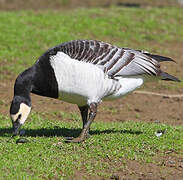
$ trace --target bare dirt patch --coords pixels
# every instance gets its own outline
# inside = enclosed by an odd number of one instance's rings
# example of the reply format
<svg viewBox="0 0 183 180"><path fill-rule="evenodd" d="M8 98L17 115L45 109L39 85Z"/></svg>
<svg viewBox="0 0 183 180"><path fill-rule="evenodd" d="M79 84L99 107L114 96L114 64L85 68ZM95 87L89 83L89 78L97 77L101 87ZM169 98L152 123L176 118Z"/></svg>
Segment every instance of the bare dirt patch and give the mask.
<svg viewBox="0 0 183 180"><path fill-rule="evenodd" d="M119 161L115 163L113 162L109 170L107 171L112 175L104 180L108 180L112 180L110 179L119 180L182 180L183 178L183 158L179 156L174 153L170 154L166 154L162 157L161 158L157 155L155 159L156 163L151 163L139 162L135 160L126 160L128 161L121 159L120 163ZM92 176L87 174L85 169L81 169L80 171L76 171L74 175L75 180L76 179L87 179L93 179L102 180L105 178L102 178L98 175ZM120 167L117 171L113 172L113 166L116 170L116 167Z"/></svg>
<svg viewBox="0 0 183 180"><path fill-rule="evenodd" d="M88 7L86 8L95 7L109 7L112 5L127 7L136 7L153 6L160 7L169 6L167 7L174 6L180 6L179 2L178 1L170 0L161 0L163 1L155 0L112 0L114 1L108 0L99 0L101 1L95 0L68 0L52 0L54 1L46 0L37 0L36 2L33 0L26 0L26 2L23 0L0 0L0 10L17 10L28 9L35 10L52 9L56 10L61 9L61 10L70 9L80 8L83 7L83 8Z"/></svg>
<svg viewBox="0 0 183 180"><path fill-rule="evenodd" d="M182 160L178 158L175 156L165 156L159 160L159 164L149 163L138 162L134 160L135 161L127 161L125 168L124 168L120 171L114 174L117 177L119 177L119 179L129 179L134 180L132 179L147 180L160 180L158 179L165 180L173 180L171 179L181 180L183 177L183 171L182 164Z"/></svg>

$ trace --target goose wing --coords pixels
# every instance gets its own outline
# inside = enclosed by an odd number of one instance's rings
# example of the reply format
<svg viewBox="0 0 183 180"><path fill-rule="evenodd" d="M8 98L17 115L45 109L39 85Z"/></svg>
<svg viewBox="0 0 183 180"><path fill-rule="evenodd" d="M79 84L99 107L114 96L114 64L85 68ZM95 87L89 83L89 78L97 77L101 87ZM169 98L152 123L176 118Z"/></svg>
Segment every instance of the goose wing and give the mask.
<svg viewBox="0 0 183 180"><path fill-rule="evenodd" d="M156 55L151 54L140 50L134 50L126 48L120 48L116 46L113 46L110 44L99 41L91 40L75 40L59 45L49 50L49 53L53 54L59 51L61 51L70 56L70 57L79 61L82 61L94 64L102 68L108 75L112 77L123 76L130 76L147 74L153 76L157 76L161 74L160 66L159 62L167 60L167 61L171 61L172 59Z"/></svg>

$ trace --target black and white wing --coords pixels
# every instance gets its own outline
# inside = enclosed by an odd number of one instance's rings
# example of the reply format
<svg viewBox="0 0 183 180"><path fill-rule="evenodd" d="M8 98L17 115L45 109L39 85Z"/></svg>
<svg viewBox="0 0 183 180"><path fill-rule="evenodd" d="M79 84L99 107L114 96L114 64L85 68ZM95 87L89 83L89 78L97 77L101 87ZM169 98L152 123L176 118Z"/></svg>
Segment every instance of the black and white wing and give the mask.
<svg viewBox="0 0 183 180"><path fill-rule="evenodd" d="M160 66L159 62L164 61L173 61L171 58L164 57L157 55L153 55L147 52L139 50L134 50L126 48L118 48L120 47L110 45L110 44L99 41L91 40L74 40L69 42L59 45L49 50L49 52L56 52L61 51L70 56L70 57L79 61L82 61L94 64L100 66L98 67L103 67L108 75L112 77L123 76L128 76L143 75L145 74L153 76L163 76Z"/></svg>

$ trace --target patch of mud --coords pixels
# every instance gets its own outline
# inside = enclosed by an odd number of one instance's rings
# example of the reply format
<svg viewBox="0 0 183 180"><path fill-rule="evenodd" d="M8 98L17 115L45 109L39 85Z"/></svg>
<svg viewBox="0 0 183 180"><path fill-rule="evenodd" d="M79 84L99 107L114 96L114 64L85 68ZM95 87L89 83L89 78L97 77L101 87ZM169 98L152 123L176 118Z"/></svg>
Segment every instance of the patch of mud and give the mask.
<svg viewBox="0 0 183 180"><path fill-rule="evenodd" d="M109 174L113 174L109 177L104 180L113 180L111 179L118 180L182 180L183 178L183 161L182 157L179 157L175 154L169 154L167 155L162 156L164 157L159 157L157 154L156 160L155 158L156 163L150 163L140 162L133 160L127 160L123 159L120 161L110 162L110 160L107 160L110 167L107 172ZM85 179L98 180L102 180L105 179L101 177L97 175L94 176L93 174L91 175L88 174L84 167L79 170L81 171L75 171L74 178L77 179L82 179L82 177L88 177ZM117 169L118 167L118 170L114 170Z"/></svg>
<svg viewBox="0 0 183 180"><path fill-rule="evenodd" d="M134 160L135 161L127 161L125 168L118 172L114 174L120 178L118 179L129 179L148 180L173 180L171 179L181 180L183 177L183 171L181 162L178 161L180 160L175 161L171 161L169 157L165 157L165 159L159 159L160 162L168 162L168 164L162 164L148 163L138 162ZM172 163L179 164L180 168L177 168L176 165L174 166L169 165L170 162L170 164Z"/></svg>

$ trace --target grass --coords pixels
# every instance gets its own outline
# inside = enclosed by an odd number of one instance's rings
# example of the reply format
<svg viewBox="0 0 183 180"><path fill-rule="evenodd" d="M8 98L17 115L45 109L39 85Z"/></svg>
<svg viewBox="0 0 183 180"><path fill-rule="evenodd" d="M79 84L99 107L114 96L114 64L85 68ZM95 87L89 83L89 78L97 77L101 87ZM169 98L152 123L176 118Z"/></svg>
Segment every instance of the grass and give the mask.
<svg viewBox="0 0 183 180"><path fill-rule="evenodd" d="M178 154L182 154L183 144L183 126L175 127L162 124L125 122L126 123L106 123L100 122L92 124L91 132L91 136L85 143L77 144L70 144L64 143L64 136L78 136L81 126L80 121L74 120L69 123L65 121L62 122L55 119L48 119L33 112L24 127L26 132L25 136L29 141L29 143L23 144L16 144L15 142L18 137L14 138L10 138L11 134L10 131L11 124L9 118L5 116L0 115L0 168L0 178L5 179L54 179L68 178L73 176L76 171L83 171L87 174L92 176L96 175L104 177L110 177L115 172L124 167L127 159L149 162L152 162L155 155L163 155L164 152L172 150ZM159 130L166 130L166 133L160 137L155 136L155 132Z"/></svg>
<svg viewBox="0 0 183 180"><path fill-rule="evenodd" d="M65 120L66 119L78 121L82 120L81 119L81 118L79 114L73 112L69 113L65 112L56 111L52 113L54 114L54 115Z"/></svg>
<svg viewBox="0 0 183 180"><path fill-rule="evenodd" d="M26 123L23 128L27 131L25 135L29 142L25 144L16 144L16 139L20 137L11 138L11 123L8 116L0 115L0 179L59 179L72 177L74 173L82 171L86 173L86 177L90 175L94 176L109 177L114 173L124 167L128 159L148 162L152 162L155 156L160 156L167 151L173 151L183 156L183 126L170 126L162 124L126 122L124 123L117 122L111 123L96 122L92 124L91 133L91 138L80 144L68 144L64 143L64 136L78 136L80 131L81 123L80 117L77 113L57 112L53 112L52 118L48 119L47 115L39 115L33 112ZM168 56L172 53L162 47L164 44L176 42L183 42L183 34L182 27L183 21L182 16L183 10L180 8L122 8L113 7L104 9L99 8L87 9L80 9L68 12L64 11L40 11L36 12L30 11L5 12L0 11L0 80L8 79L12 79L27 67L31 66L44 51L57 44L74 39L95 39L110 42L119 46L141 49L145 49L157 53L161 53ZM110 114L115 114L119 112L114 108L103 107L103 110ZM177 85L164 85L164 89L180 88L181 84ZM165 134L158 138L155 134L159 130L166 130ZM53 116L60 116L64 121L59 121ZM4 100L0 100L0 105L5 104ZM141 118L137 112L136 118Z"/></svg>
<svg viewBox="0 0 183 180"><path fill-rule="evenodd" d="M103 111L104 111L111 114L117 114L118 112L118 110L114 107L113 107L109 106L111 107L105 106L102 107Z"/></svg>
<svg viewBox="0 0 183 180"><path fill-rule="evenodd" d="M49 11L31 12L33 11L4 12L0 12L0 27L1 25L0 34L0 62L1 66L0 71L1 75L1 79L10 78L15 75L16 75L25 69L25 67L31 66L44 51L53 46L60 43L75 39L94 39L106 41L120 46L127 47L150 50L154 52L161 53L168 55L170 53L162 48L158 50L147 44L155 42L162 45L168 43L176 41L179 42L183 42L183 35L182 26L183 22L182 17L183 10L180 8L143 8L145 9L137 8L122 8L113 7L105 9L98 8L90 9L79 9L72 12Z"/></svg>

